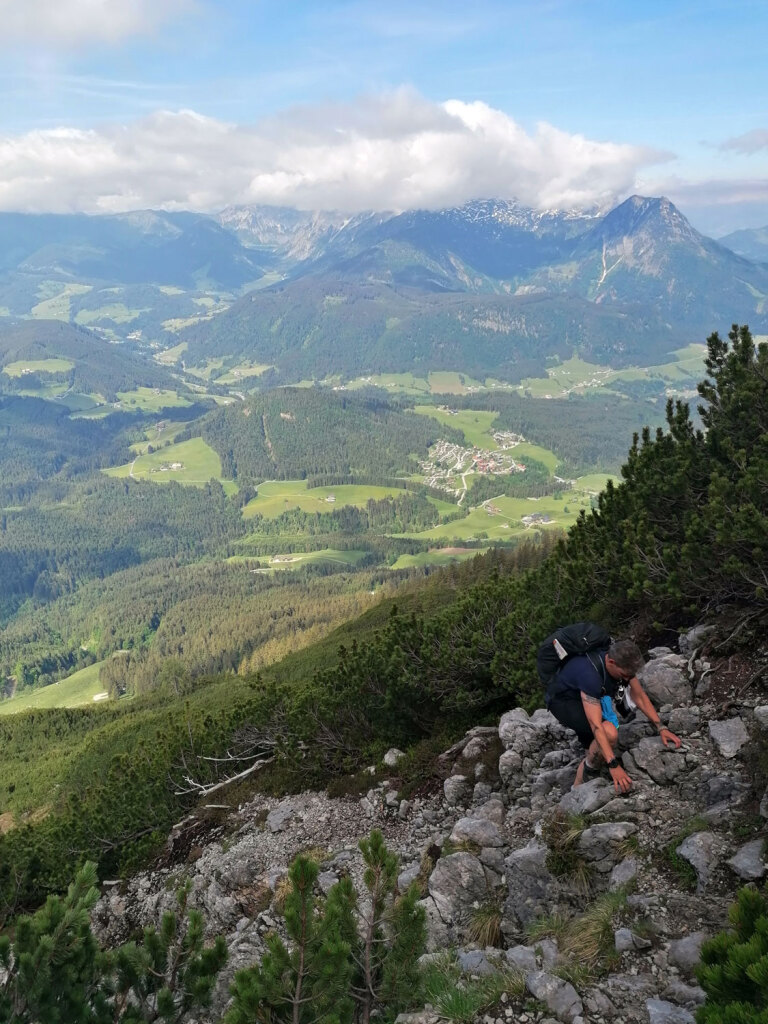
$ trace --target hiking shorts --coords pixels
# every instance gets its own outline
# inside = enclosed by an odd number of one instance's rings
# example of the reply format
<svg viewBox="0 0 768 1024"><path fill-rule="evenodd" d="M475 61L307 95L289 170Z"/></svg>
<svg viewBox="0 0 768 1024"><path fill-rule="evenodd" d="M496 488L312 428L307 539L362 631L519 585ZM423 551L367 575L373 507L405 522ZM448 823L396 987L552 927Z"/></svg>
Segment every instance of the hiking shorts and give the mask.
<svg viewBox="0 0 768 1024"><path fill-rule="evenodd" d="M575 698L554 698L548 705L548 709L561 725L575 732L585 749L589 747L594 738L594 734L586 716L580 694Z"/></svg>

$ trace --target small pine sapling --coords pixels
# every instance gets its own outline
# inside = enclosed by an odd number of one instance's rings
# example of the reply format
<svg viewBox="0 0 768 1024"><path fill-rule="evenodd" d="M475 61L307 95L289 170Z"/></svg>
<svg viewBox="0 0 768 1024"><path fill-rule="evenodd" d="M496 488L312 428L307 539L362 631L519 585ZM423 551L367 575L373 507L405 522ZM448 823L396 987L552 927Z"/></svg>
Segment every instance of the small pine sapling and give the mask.
<svg viewBox="0 0 768 1024"><path fill-rule="evenodd" d="M291 888L285 899L285 921L292 948L288 948L278 935L269 936L267 952L259 963L237 972L231 990L234 1000L225 1020L229 1024L250 1024L255 1020L269 1020L275 1024L350 1024L355 1007L349 993L352 973L352 960L349 940L353 925L352 909L354 894L350 886L334 886L322 913L316 915L313 890L318 874L318 865L307 856L298 856L289 869Z"/></svg>

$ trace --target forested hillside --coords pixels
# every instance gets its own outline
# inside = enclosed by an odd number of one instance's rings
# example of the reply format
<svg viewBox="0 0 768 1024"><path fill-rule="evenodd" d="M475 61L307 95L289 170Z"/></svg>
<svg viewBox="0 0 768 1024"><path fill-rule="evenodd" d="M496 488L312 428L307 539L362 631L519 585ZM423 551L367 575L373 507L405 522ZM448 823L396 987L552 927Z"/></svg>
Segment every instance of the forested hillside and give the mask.
<svg viewBox="0 0 768 1024"><path fill-rule="evenodd" d="M563 542L525 545L507 558L495 556L438 577L394 606L383 603L336 636L254 676L193 681L169 671L167 687L123 705L79 711L30 714L0 723L0 774L5 781L4 803L15 824L0 840L3 896L12 903L34 900L69 879L73 858L94 857L111 873L155 849L172 820L189 804L179 775L193 771L199 780L216 780L216 762L204 759L229 749L244 768L259 749L276 756L261 783L276 790L327 783L331 774L356 770L393 743L403 746L459 730L506 706L538 704L542 696L532 666L539 640L561 622L595 617L617 632L633 632L639 639L688 625L707 614L727 615L737 624L732 643L748 643L767 616L768 515L764 484L768 471L768 344L755 346L747 328L733 329L729 342L710 336L706 379L700 386L704 432L695 428L686 405L669 403L666 429L645 430L630 447L621 485L608 488L593 513L585 513ZM194 530L189 542L205 543Z"/></svg>
<svg viewBox="0 0 768 1024"><path fill-rule="evenodd" d="M84 329L54 320L35 320L0 323L0 370L9 364L53 360L61 360L65 365L54 374L64 378L69 389L85 394L98 393L111 402L115 401L118 391L127 391L139 386L164 388L177 386L169 371L151 360L143 357L133 348L112 344ZM52 372L41 369L12 377L0 371L0 391L30 387L42 377L50 377Z"/></svg>
<svg viewBox="0 0 768 1024"><path fill-rule="evenodd" d="M317 393L312 389L280 389L248 399L244 404L220 409L202 421L200 428L203 439L220 454L224 474L237 480L293 479L324 474L337 475L352 474L387 477L413 473L417 467L417 461L437 438L447 435L457 441L464 440L459 433L443 427L428 419L399 411L380 398Z"/></svg>

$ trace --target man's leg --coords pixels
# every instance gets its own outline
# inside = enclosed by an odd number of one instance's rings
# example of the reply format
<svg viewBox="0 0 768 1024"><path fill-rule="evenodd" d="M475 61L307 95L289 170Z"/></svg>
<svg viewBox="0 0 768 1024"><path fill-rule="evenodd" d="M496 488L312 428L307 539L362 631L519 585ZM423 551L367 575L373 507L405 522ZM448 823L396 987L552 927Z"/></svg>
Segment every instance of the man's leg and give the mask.
<svg viewBox="0 0 768 1024"><path fill-rule="evenodd" d="M596 769L600 768L606 762L595 739L588 746L586 757L580 763L578 767L576 777L574 783L574 787L581 785L584 781L584 777L585 767ZM618 742L618 731L612 723L603 720L603 728L614 752Z"/></svg>

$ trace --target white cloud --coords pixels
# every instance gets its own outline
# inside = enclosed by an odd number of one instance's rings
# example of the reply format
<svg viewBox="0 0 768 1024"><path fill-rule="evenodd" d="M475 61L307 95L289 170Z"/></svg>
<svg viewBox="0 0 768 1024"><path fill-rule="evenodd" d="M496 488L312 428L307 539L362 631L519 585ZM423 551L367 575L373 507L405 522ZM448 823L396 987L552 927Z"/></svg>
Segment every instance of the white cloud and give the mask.
<svg viewBox="0 0 768 1024"><path fill-rule="evenodd" d="M68 128L0 138L0 210L109 212L148 207L214 210L233 203L265 203L340 210L434 208L458 204L477 197L515 197L534 207L582 207L606 205L632 191L640 168L668 159L668 155L640 146L589 140L542 123L530 134L506 114L485 104L453 100L437 105L406 89L386 96L366 99L348 105L304 107L250 126L221 122L190 111L158 112L142 120L85 131Z"/></svg>
<svg viewBox="0 0 768 1024"><path fill-rule="evenodd" d="M722 150L731 150L744 154L751 155L763 149L768 149L768 129L755 129L741 135L727 139L718 147Z"/></svg>
<svg viewBox="0 0 768 1024"><path fill-rule="evenodd" d="M2 42L7 46L21 42L35 46L50 44L66 47L92 43L115 43L127 37L150 32L167 20L190 6L189 0L0 0L0 23L2 27Z"/></svg>

